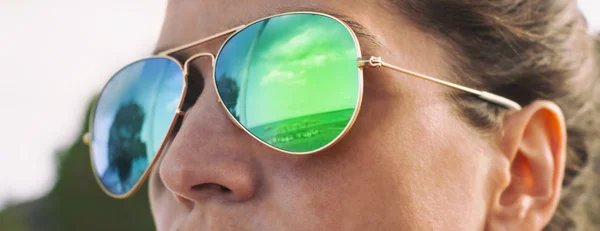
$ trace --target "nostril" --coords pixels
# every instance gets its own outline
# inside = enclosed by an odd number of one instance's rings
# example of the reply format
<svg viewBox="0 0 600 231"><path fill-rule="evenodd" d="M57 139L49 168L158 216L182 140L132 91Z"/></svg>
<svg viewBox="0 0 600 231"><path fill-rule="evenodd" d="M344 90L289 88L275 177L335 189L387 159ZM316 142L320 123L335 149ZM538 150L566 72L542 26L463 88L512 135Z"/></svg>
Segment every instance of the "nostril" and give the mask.
<svg viewBox="0 0 600 231"><path fill-rule="evenodd" d="M203 184L194 185L192 188L193 191L202 191L206 193L225 193L227 194L232 192L231 189L228 188L222 185L213 183L201 183Z"/></svg>
<svg viewBox="0 0 600 231"><path fill-rule="evenodd" d="M219 186L222 188L220 188L221 192L226 193L231 193L232 191L228 188L223 186Z"/></svg>

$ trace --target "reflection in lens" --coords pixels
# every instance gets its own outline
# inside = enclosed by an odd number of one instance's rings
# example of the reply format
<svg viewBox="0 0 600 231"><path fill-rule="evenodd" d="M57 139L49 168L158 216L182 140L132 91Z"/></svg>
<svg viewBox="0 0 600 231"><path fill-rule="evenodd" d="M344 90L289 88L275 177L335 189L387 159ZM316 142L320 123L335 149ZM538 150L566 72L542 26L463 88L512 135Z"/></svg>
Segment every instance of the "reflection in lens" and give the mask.
<svg viewBox="0 0 600 231"><path fill-rule="evenodd" d="M93 163L96 173L105 189L115 195L123 195L130 191L138 182L157 153L169 128L179 104L183 86L183 80L182 71L178 63L168 58L150 58L133 63L120 70L105 86L98 100L93 117L92 149Z"/></svg>
<svg viewBox="0 0 600 231"><path fill-rule="evenodd" d="M215 75L218 92L224 104L233 117L251 133L263 141L277 148L290 152L300 153L313 151L328 145L338 137L349 124L357 108L360 83L355 41L350 31L342 24L333 18L316 14L289 14L262 20L246 28L233 36L223 47L216 61Z"/></svg>
<svg viewBox="0 0 600 231"><path fill-rule="evenodd" d="M137 104L133 101L130 101L120 106L120 107L116 114L113 122L109 131L108 153L109 165L116 166L119 181L126 181L130 175L133 161L140 159L145 160L146 158L145 154L146 144L140 139L142 125L144 121L144 113L142 107Z"/></svg>

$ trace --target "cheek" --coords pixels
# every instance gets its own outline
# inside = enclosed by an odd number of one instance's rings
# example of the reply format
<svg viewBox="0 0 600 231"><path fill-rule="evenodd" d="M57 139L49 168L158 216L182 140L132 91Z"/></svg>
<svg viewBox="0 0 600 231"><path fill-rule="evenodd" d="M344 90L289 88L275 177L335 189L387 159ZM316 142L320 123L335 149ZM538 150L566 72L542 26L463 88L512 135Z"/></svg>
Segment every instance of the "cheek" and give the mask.
<svg viewBox="0 0 600 231"><path fill-rule="evenodd" d="M160 178L157 173L158 166L154 168L149 178L148 183L150 205L155 224L157 230L164 230L164 227L168 227L168 222L174 218L168 216L167 205L170 204L165 201L166 189Z"/></svg>
<svg viewBox="0 0 600 231"><path fill-rule="evenodd" d="M393 108L389 107L390 102L379 102L370 99L369 104L363 106L359 119L349 134L337 145L330 149L277 174L286 177L276 178L272 185L281 186L277 199L273 201L278 210L287 211L336 229L344 229L345 222L361 225L366 229L373 229L373 225L382 229L394 227L404 230L470 230L481 227L486 209L485 183L487 179L486 170L490 165L481 138L476 137L449 113L449 108L444 104L435 102L426 107L403 110L402 106Z"/></svg>
<svg viewBox="0 0 600 231"><path fill-rule="evenodd" d="M174 223L175 224L179 223L181 218L180 214L184 214L188 211L185 211L183 206L179 206L172 195L166 188L159 176L157 171L159 168L159 164L153 168L153 170L148 181L149 196L152 215L154 219L156 230L169 230L169 227L174 227Z"/></svg>
<svg viewBox="0 0 600 231"><path fill-rule="evenodd" d="M422 222L419 226L430 225L431 230L470 230L481 227L486 209L485 183L487 179L486 171L491 163L486 148L487 143L466 127L464 123L450 113L451 109L445 101L437 102L434 98L422 96L417 100L422 101L408 109L398 107L386 110L386 116L379 116L380 125L370 131L376 134L364 135L366 143L378 143L368 147L380 160L376 169L381 169L379 174L387 176L387 188L395 193L397 204L407 212L407 218L412 222ZM367 127L364 133L368 133Z"/></svg>

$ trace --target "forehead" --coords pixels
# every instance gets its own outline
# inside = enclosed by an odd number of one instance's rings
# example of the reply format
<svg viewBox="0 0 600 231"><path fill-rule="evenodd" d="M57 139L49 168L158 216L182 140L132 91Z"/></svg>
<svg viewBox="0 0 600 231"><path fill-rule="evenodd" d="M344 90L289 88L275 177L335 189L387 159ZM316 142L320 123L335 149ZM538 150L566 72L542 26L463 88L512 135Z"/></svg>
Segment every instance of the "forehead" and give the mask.
<svg viewBox="0 0 600 231"><path fill-rule="evenodd" d="M338 18L350 26L360 39L373 45L380 45L379 40L361 23L362 19L370 17L369 13L374 12L375 1L308 0L304 1L290 0L250 0L246 1L228 0L210 0L204 1L182 0L169 1L161 36L156 50L160 51L195 41L232 28L266 17L282 13L301 11L310 11L328 14Z"/></svg>

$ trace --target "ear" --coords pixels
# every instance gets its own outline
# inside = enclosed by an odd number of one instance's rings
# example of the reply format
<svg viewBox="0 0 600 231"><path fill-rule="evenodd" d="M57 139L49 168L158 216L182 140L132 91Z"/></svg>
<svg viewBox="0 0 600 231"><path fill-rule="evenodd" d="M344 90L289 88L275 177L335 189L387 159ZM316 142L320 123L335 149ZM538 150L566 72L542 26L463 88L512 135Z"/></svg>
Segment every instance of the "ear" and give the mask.
<svg viewBox="0 0 600 231"><path fill-rule="evenodd" d="M559 201L564 171L566 152L566 127L562 111L555 103L548 101L536 101L521 110L507 115L502 126L502 135L498 140L503 154L510 165L502 170L507 183L496 188L486 223L487 230L542 230L552 217Z"/></svg>

